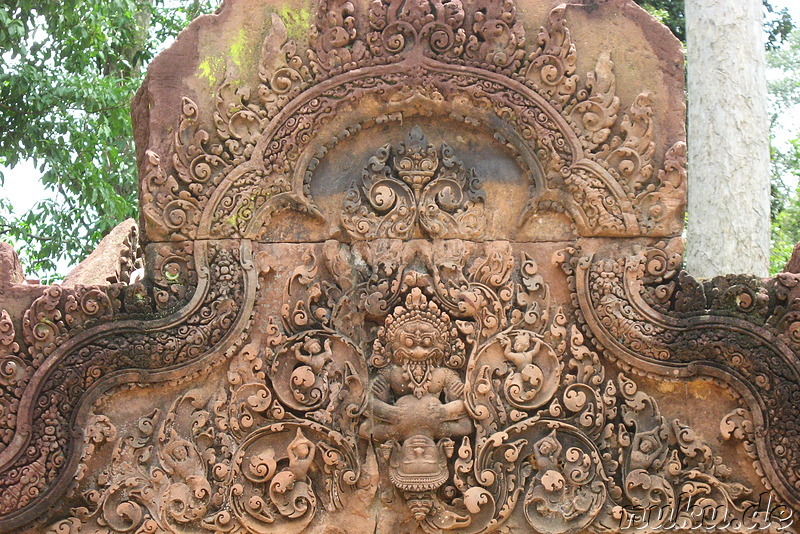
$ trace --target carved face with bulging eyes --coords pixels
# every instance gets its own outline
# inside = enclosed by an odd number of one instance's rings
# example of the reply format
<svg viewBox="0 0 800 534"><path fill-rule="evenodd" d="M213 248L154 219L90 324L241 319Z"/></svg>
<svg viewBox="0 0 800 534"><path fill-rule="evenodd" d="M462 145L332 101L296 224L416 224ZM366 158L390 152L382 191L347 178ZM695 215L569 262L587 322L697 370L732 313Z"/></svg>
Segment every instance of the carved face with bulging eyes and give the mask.
<svg viewBox="0 0 800 534"><path fill-rule="evenodd" d="M393 356L397 362L408 361L420 362L431 361L439 361L445 353L445 343L442 332L429 322L422 320L411 320L396 330L393 342Z"/></svg>

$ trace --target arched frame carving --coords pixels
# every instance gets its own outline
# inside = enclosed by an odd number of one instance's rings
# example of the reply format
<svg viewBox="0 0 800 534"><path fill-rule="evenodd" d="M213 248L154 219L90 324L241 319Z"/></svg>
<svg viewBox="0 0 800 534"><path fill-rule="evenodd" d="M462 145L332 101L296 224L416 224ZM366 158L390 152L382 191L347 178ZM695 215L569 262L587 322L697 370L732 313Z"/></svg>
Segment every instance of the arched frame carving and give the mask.
<svg viewBox="0 0 800 534"><path fill-rule="evenodd" d="M668 236L680 231L672 221L684 210L676 192L685 190L685 146L679 139L667 154L662 171L654 172L653 114L647 90L640 94L620 123L621 135L610 135L620 108L610 54L602 54L594 70L586 75L581 86L575 71L576 51L563 17L567 7L558 5L540 31L540 47L526 54L523 40L509 37L520 32L512 5L483 24L498 24L491 41L507 39L516 59L507 65L491 63L500 59L495 52L469 53L452 41L457 33L477 32L469 41L483 37L477 21L470 31L467 23L445 42L448 54L425 39L396 51L387 43L348 65L330 69L311 50L305 58L287 53L298 46L288 38L281 18L273 14L272 29L265 39L259 71L260 86L245 91L225 83L216 96L215 129L203 130L196 103L185 98L181 123L175 138L175 177L145 183L143 191L146 219L155 227L172 231L153 235L153 239L256 238L273 212L290 209L319 216L307 184L319 160L340 141L380 122L410 120L433 113L484 132L508 145L531 181L530 202L518 216L521 222L537 209L556 209L568 211L580 236ZM331 45L333 54L351 54L350 47L375 37L354 33L344 42ZM322 17L316 30L319 35L339 30ZM342 20L352 18L354 7L343 4L332 9L349 13ZM419 81L412 91L406 83L410 76ZM371 6L371 17L386 16Z"/></svg>

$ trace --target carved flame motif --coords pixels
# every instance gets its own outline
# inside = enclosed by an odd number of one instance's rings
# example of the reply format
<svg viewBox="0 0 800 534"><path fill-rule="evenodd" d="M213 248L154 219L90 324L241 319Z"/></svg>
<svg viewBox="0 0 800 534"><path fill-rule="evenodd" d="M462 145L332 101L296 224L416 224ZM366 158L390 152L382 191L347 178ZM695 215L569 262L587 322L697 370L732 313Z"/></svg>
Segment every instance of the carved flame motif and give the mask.
<svg viewBox="0 0 800 534"><path fill-rule="evenodd" d="M369 14L370 30L366 37L371 54L376 57L386 56L389 61L401 60L403 54L414 50L434 55L438 54L459 55L465 46L466 34L461 27L465 17L463 6L461 0L446 0L442 2L438 0L378 0L371 3Z"/></svg>
<svg viewBox="0 0 800 534"><path fill-rule="evenodd" d="M439 151L430 144L420 128L416 126L396 149L386 144L371 158L360 180L354 181L345 198L342 221L345 228L350 235L359 239L428 237L437 238L459 237L472 238L480 236L484 228L483 195L480 189L480 182L472 170L467 170L454 156L452 149L444 143Z"/></svg>

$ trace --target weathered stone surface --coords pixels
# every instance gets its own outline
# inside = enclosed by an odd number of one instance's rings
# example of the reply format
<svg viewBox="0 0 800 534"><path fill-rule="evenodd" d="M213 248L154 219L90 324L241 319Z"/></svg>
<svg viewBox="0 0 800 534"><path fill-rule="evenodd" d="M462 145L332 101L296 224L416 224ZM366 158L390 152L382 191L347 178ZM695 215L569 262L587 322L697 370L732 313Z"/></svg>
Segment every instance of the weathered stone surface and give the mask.
<svg viewBox="0 0 800 534"><path fill-rule="evenodd" d="M444 143L483 184L487 219L478 237L483 240L543 241L593 236L678 236L682 230L685 190L683 59L676 39L631 2L619 1L579 7L535 1L495 6L450 2L440 11L389 3L341 2L323 6L323 17L304 4L292 10L265 1L228 4L219 16L201 18L180 36L175 45L155 60L139 96L138 132L145 239L154 241L217 238L245 238L267 242L314 241L341 237L340 208L352 182L360 180L366 161L385 143L399 144L416 124L436 147Z"/></svg>
<svg viewBox="0 0 800 534"><path fill-rule="evenodd" d="M4 242L0 242L0 287L5 287L16 284L21 284L25 282L25 276L18 256L11 246Z"/></svg>
<svg viewBox="0 0 800 534"><path fill-rule="evenodd" d="M794 247L792 255L784 268L784 272L798 274L800 274L800 242Z"/></svg>
<svg viewBox="0 0 800 534"><path fill-rule="evenodd" d="M101 241L93 252L67 275L61 283L62 286L69 287L80 285L100 285L121 282L128 282L132 273L141 266L141 261L137 261L138 233L136 222L131 218L119 224L106 236Z"/></svg>
<svg viewBox="0 0 800 534"><path fill-rule="evenodd" d="M680 43L632 2L621 0L562 5L544 0L462 2L326 1L292 4L238 0L195 22L153 63L134 110L141 177L141 217L145 278L140 281L38 288L27 300L0 298L0 419L0 529L24 532L206 532L291 533L588 532L665 529L676 519L688 526L706 506L719 510L711 529L761 508L761 494L787 508L755 518L785 528L799 502L800 277L789 273L767 280L735 275L699 282L680 271L686 180Z"/></svg>

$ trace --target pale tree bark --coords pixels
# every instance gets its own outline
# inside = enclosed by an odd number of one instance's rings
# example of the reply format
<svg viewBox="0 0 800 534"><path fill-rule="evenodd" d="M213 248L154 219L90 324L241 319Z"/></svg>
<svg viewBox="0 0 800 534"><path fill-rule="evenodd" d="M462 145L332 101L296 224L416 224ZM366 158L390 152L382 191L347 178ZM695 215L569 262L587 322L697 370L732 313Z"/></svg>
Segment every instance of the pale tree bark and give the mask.
<svg viewBox="0 0 800 534"><path fill-rule="evenodd" d="M688 64L688 96L689 190L686 265L693 276L706 278L729 273L744 273L766 276L769 268L770 234L769 140L762 0L686 0Z"/></svg>

